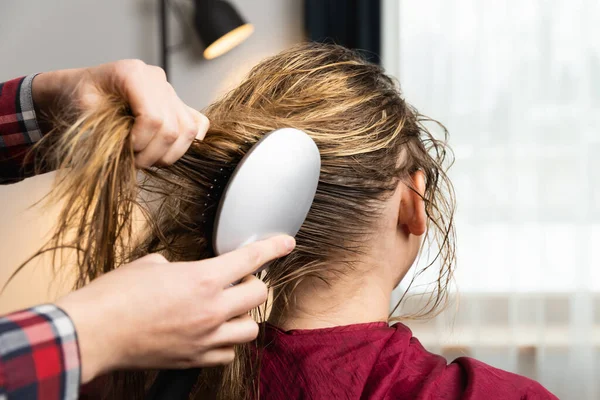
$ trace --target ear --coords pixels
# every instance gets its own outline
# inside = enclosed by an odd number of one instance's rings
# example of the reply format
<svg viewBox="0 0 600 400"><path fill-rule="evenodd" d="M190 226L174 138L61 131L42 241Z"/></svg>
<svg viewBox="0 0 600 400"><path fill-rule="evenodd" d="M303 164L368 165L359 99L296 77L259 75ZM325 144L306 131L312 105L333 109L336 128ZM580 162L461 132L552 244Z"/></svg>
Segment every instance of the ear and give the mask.
<svg viewBox="0 0 600 400"><path fill-rule="evenodd" d="M411 234L418 236L422 235L426 232L427 218L425 208L425 203L423 199L425 188L425 174L421 171L416 171L411 177L412 189L407 185L404 189L401 196L398 224Z"/></svg>

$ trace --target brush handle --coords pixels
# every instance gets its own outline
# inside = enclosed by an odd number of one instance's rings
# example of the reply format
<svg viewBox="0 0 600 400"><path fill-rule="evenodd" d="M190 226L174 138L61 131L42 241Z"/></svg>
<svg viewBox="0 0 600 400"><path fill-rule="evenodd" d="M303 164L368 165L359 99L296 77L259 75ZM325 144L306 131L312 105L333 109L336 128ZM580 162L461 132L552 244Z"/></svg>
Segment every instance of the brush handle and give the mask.
<svg viewBox="0 0 600 400"><path fill-rule="evenodd" d="M185 400L189 399L190 394L196 382L201 371L200 367L191 369L181 370L164 370L159 373L148 393L146 396L146 400Z"/></svg>

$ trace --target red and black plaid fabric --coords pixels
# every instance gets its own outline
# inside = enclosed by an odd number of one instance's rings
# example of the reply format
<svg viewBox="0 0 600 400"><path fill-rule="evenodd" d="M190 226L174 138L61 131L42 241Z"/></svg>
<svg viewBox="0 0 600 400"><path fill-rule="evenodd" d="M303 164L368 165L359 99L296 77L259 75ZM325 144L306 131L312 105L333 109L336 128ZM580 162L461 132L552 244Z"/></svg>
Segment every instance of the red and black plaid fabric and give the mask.
<svg viewBox="0 0 600 400"><path fill-rule="evenodd" d="M48 304L0 317L0 400L19 400L23 399L44 400L58 400L77 399L80 385L80 360L75 329L69 317L61 310L53 305Z"/></svg>
<svg viewBox="0 0 600 400"><path fill-rule="evenodd" d="M75 329L73 323L65 313L53 305L44 305L0 317L0 400L15 399L60 400L77 399L80 385L80 361ZM32 165L25 164L25 155L32 145L42 137L36 118L31 90L34 75L0 83L0 183L5 183L19 181L33 174Z"/></svg>
<svg viewBox="0 0 600 400"><path fill-rule="evenodd" d="M33 165L25 162L25 156L33 144L41 139L42 135L37 122L35 112L32 95L32 84L35 74L5 82L0 84L0 183L9 183L21 180L33 174Z"/></svg>
<svg viewBox="0 0 600 400"><path fill-rule="evenodd" d="M77 398L80 384L80 362L75 329L69 317L54 305L44 305L0 317L0 400L14 399L63 400ZM25 155L34 143L41 139L42 135L36 119L32 95L32 84L35 74L0 83L0 183L16 182L34 174L32 165L25 164Z"/></svg>

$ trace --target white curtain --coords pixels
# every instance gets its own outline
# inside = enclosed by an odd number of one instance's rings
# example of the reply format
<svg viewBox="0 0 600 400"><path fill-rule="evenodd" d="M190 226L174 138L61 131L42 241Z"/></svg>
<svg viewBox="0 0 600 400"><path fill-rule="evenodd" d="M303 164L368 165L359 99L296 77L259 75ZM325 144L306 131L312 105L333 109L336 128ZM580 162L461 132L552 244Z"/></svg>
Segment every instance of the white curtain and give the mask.
<svg viewBox="0 0 600 400"><path fill-rule="evenodd" d="M600 399L600 243L600 2L596 0L511 0L507 1L477 0L384 0L384 67L398 78L407 100L425 114L444 123L450 131L450 142L457 160L450 174L457 193L458 260L454 290L460 301L433 322L408 324L428 347L449 357L470 355L499 367L532 377L563 399ZM433 278L431 274L423 277L424 282Z"/></svg>

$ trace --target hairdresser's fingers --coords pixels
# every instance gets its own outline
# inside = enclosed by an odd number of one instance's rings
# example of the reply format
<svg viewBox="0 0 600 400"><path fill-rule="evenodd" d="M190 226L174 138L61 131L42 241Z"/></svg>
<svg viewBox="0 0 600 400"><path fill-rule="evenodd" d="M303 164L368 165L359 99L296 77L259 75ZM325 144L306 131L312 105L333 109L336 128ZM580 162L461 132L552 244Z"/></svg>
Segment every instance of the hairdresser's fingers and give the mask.
<svg viewBox="0 0 600 400"><path fill-rule="evenodd" d="M179 114L179 136L174 144L169 148L164 156L160 158L160 164L165 165L171 165L184 155L190 146L194 139L200 138L200 140L203 138L208 128L209 123L206 117L199 113L199 115L193 114L187 109L187 106L183 105L182 110Z"/></svg>
<svg viewBox="0 0 600 400"><path fill-rule="evenodd" d="M130 60L123 60L113 63L105 64L99 67L96 71L96 80L103 81L110 80L110 82L118 87L121 93L123 93L133 112L134 116L137 116L153 106L159 99L155 97L149 97L150 94L156 94L164 89L168 84L164 70L157 66L147 65L144 61L132 59Z"/></svg>
<svg viewBox="0 0 600 400"><path fill-rule="evenodd" d="M117 70L115 76L118 78L116 82L120 87L130 107L135 120L131 135L134 151L138 152L143 150L160 130L164 123L165 115L163 111L165 108L164 104L165 100L175 95L175 91L167 81L164 70L155 66L150 66L139 60L126 60L116 64Z"/></svg>
<svg viewBox="0 0 600 400"><path fill-rule="evenodd" d="M267 300L268 292L267 286L260 280L254 276L250 275L245 278L240 284L229 288L223 291L223 302L225 309L226 316L224 317L228 320L236 316L244 314L250 310L262 304Z"/></svg>
<svg viewBox="0 0 600 400"><path fill-rule="evenodd" d="M207 343L212 346L216 347L231 346L231 345L247 343L257 338L259 330L258 324L248 315L246 313L245 315L232 319L224 323L207 338Z"/></svg>
<svg viewBox="0 0 600 400"><path fill-rule="evenodd" d="M239 249L212 259L209 262L217 267L224 286L237 281L244 277L253 273L266 263L275 259L289 254L295 246L295 241L293 237L285 235L280 235L268 239L256 242Z"/></svg>
<svg viewBox="0 0 600 400"><path fill-rule="evenodd" d="M206 367L227 364L232 363L235 357L235 352L233 347L223 347L214 349L204 352L200 353L196 359L196 365Z"/></svg>
<svg viewBox="0 0 600 400"><path fill-rule="evenodd" d="M169 119L164 119L161 127L146 147L135 156L136 165L140 168L148 168L157 163L177 140L179 136L178 129L179 131L178 123Z"/></svg>
<svg viewBox="0 0 600 400"><path fill-rule="evenodd" d="M135 118L131 133L131 139L134 152L138 153L144 150L160 130L163 124L162 117L155 115L145 114L147 115L141 115Z"/></svg>

